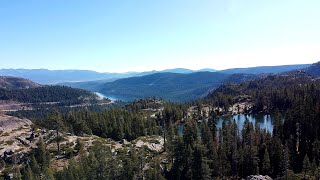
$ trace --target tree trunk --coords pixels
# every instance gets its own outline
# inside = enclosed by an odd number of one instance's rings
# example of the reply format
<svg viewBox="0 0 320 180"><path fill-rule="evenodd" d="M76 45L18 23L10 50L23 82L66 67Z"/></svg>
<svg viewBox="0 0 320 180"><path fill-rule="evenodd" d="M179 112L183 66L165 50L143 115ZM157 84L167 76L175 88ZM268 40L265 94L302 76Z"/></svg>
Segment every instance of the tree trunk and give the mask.
<svg viewBox="0 0 320 180"><path fill-rule="evenodd" d="M60 151L60 146L59 133L58 129L57 128L56 133L57 142L58 154Z"/></svg>

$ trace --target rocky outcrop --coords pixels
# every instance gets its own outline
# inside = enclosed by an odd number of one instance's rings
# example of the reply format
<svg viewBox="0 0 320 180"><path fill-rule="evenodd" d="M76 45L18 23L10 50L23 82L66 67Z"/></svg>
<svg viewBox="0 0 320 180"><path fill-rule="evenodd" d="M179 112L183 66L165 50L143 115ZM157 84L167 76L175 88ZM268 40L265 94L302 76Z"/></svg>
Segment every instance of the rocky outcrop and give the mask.
<svg viewBox="0 0 320 180"><path fill-rule="evenodd" d="M150 151L159 152L163 151L164 145L164 139L160 136L151 136L147 137L141 138L134 142L136 148L143 148L141 147L146 146Z"/></svg>
<svg viewBox="0 0 320 180"><path fill-rule="evenodd" d="M250 175L252 176L248 176L245 180L272 180L272 178L268 176L256 175Z"/></svg>
<svg viewBox="0 0 320 180"><path fill-rule="evenodd" d="M5 132L10 132L14 130L20 129L24 127L28 127L33 123L29 120L27 119L22 119L6 115L2 114L0 114L0 131Z"/></svg>
<svg viewBox="0 0 320 180"><path fill-rule="evenodd" d="M36 147L34 140L33 142L34 137L32 137L33 131L32 133L31 127L32 123L30 120L26 119L22 119L2 114L0 114L0 159L6 157L5 160L7 161L11 161L11 156L10 152L14 152L17 158L20 159L19 162L23 161L24 156L23 154L30 151L34 147Z"/></svg>

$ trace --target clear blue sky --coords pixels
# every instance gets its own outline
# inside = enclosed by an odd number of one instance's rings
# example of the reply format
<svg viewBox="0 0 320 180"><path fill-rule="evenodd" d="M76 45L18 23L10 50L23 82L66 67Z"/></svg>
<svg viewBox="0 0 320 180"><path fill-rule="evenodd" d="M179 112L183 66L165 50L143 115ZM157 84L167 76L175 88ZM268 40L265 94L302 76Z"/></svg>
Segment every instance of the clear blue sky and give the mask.
<svg viewBox="0 0 320 180"><path fill-rule="evenodd" d="M37 68L60 69L85 69L114 72L139 71L180 67L193 69L208 68L219 69L265 65L311 63L320 60L320 0L181 0L56 0L0 0L0 68Z"/></svg>

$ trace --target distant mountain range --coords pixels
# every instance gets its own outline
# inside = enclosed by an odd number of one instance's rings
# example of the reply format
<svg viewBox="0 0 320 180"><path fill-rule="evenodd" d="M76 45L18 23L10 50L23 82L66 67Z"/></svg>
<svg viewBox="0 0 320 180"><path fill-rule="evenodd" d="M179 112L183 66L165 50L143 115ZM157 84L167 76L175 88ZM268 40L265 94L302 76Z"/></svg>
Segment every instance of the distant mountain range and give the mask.
<svg viewBox="0 0 320 180"><path fill-rule="evenodd" d="M24 78L29 79L37 83L44 84L48 84L69 83L73 83L91 81L101 81L108 82L123 78L136 77L148 75L156 73L178 73L183 74L199 72L219 72L216 70L208 68L197 70L193 70L181 68L176 68L174 69L170 69L159 71L134 72L120 73L101 73L93 71L85 70L58 70L36 69L0 69L0 76L11 76ZM248 68L242 68L230 69L219 71L220 72L228 74L240 73L247 74L273 73L279 73L293 70L298 69L302 69L311 65L309 64L304 64L302 65L297 65L275 66L268 66Z"/></svg>
<svg viewBox="0 0 320 180"><path fill-rule="evenodd" d="M307 64L299 65L273 66L269 66L246 68L240 68L218 71L211 69L203 69L195 71L181 68L171 69L160 71L135 72L121 73L99 73L94 71L74 70L50 70L40 69L36 70L16 69L6 69L0 70L0 75L8 75L27 78L37 82L41 82L45 84L58 83L61 85L88 90L94 92L99 92L110 97L115 97L124 100L132 100L147 97L160 97L172 101L189 101L197 98L206 96L211 91L226 83L240 83L250 80L259 79L265 77L269 74L274 74L288 72L296 70L303 70L311 74L319 74L317 63L312 65Z"/></svg>
<svg viewBox="0 0 320 180"><path fill-rule="evenodd" d="M101 73L93 71L83 70L58 70L36 69L1 69L0 72L0 76L11 76L25 78L41 84L54 84L64 82L73 82L88 81L106 79L123 78L127 77L131 77L131 76L127 74L107 73Z"/></svg>
<svg viewBox="0 0 320 180"><path fill-rule="evenodd" d="M217 71L210 69L203 69L198 71L194 71L186 69L175 69L165 70L160 72L154 71L150 74L148 73L144 76L125 78L113 81L95 81L72 83L62 83L62 85L99 92L108 96L122 99L123 100L133 100L138 98L151 97L153 96L160 97L173 101L189 101L206 95L211 91L225 83L239 83L264 77L268 74L285 72L299 69L303 69L307 67L311 67L311 65L289 65L287 66L271 66L247 68L223 70L224 71ZM247 73L238 73L240 72L249 72Z"/></svg>
<svg viewBox="0 0 320 180"><path fill-rule="evenodd" d="M270 74L276 74L284 72L286 72L299 69L303 69L308 67L312 64L302 64L298 65L290 65L272 66L261 66L257 67L241 68L237 68L222 70L218 72L232 74L238 73L253 74L263 74L261 73Z"/></svg>
<svg viewBox="0 0 320 180"><path fill-rule="evenodd" d="M168 72L175 73L191 73L196 71L180 68L171 69L160 71L133 72L121 73L100 73L95 71L85 70L59 70L37 69L0 69L0 76L10 76L24 78L29 79L35 82L42 84L57 84L67 82L75 82L98 81L102 81L106 82L113 81L117 79L142 76L157 73L164 73ZM215 71L213 70L208 70L209 71Z"/></svg>

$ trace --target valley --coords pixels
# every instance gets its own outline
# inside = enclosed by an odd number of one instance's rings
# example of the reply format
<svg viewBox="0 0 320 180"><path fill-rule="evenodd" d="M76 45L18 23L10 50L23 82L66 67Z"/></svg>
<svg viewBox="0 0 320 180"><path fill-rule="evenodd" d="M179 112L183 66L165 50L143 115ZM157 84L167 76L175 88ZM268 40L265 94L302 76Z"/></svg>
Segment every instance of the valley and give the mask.
<svg viewBox="0 0 320 180"><path fill-rule="evenodd" d="M131 89L118 84L118 88L125 88L128 92L145 94L140 98L125 102L121 99L95 92L61 86L48 86L21 79L18 81L31 83L16 86L12 78L6 79L0 92L1 101L0 128L1 145L0 152L0 172L3 177L15 177L19 176L37 179L44 177L53 177L57 179L78 179L75 177L84 177L92 179L103 179L113 177L110 179L153 179L187 178L204 179L211 177L245 177L257 174L264 174L273 178L279 176L302 177L305 163L312 156L314 167L318 165L320 156L318 144L320 83L318 74L319 62L308 68L277 74L246 75L242 74L226 75L218 73L201 72L186 74L159 73L116 81L112 84L122 83L139 89ZM169 94L177 91L190 90L205 84L210 90L201 91L199 95L185 102L178 101L172 102L166 100ZM155 91L147 88L144 84L150 85L151 80L156 87L162 89L160 95L144 93ZM286 174L279 169L284 168L283 159L288 158L288 154L295 159L289 159L290 168ZM316 178L318 170L309 168L308 177Z"/></svg>

